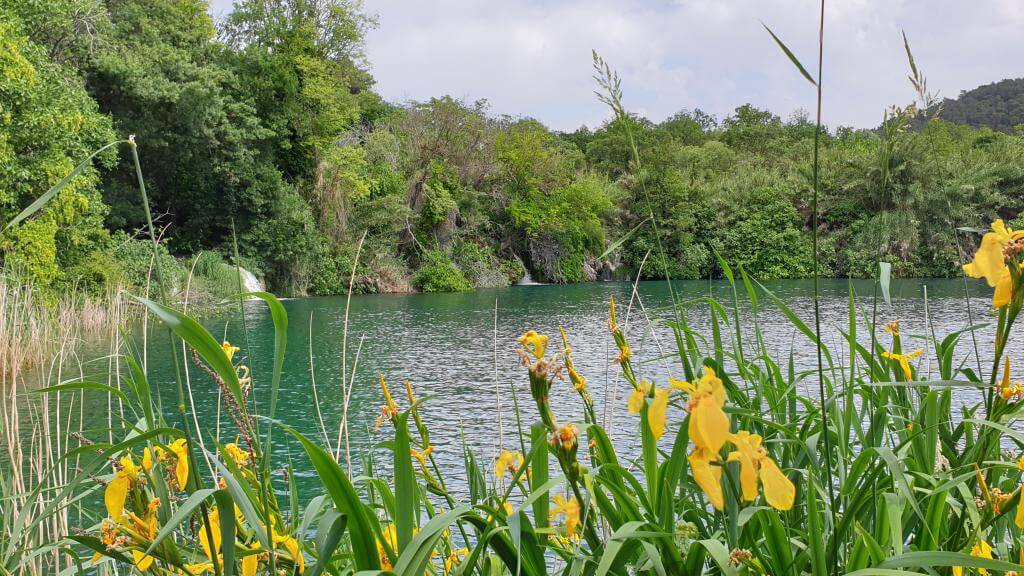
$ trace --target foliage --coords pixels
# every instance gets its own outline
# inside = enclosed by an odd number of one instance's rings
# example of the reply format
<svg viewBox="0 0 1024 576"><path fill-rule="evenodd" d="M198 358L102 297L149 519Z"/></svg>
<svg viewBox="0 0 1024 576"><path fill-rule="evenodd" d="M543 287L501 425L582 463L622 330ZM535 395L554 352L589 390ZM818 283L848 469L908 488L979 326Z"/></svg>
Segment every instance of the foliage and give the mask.
<svg viewBox="0 0 1024 576"><path fill-rule="evenodd" d="M977 127L988 127L994 130L1013 134L1019 125L1024 125L1024 79L1017 79L1007 79L980 86L970 90L963 91L954 99L946 98L934 107L940 112L942 118L949 122Z"/></svg>
<svg viewBox="0 0 1024 576"><path fill-rule="evenodd" d="M412 279L413 285L424 292L453 292L470 290L473 286L466 277L462 270L456 266L449 256L445 252L436 249L423 252L421 263Z"/></svg>
<svg viewBox="0 0 1024 576"><path fill-rule="evenodd" d="M112 253L114 261L120 270L125 285L134 291L145 293L145 289L156 290L151 285L155 276L155 270L158 265L173 293L173 287L178 286L181 278L187 272L168 251L166 245L160 244L156 253L156 260L154 260L154 247L152 241L129 237L126 233L120 232L114 234L112 242L114 246Z"/></svg>
<svg viewBox="0 0 1024 576"><path fill-rule="evenodd" d="M0 6L0 163L0 220L5 223L63 178L84 158L114 138L109 119L99 112L72 68L48 59L46 48L24 35L19 10L24 6ZM66 280L65 271L92 258L92 253L107 248L108 235L102 224L107 208L100 199L95 171L91 167L73 179L32 221L12 230L0 232L0 258L9 261L39 287L49 287ZM99 162L109 164L115 157L109 151L101 155Z"/></svg>
<svg viewBox="0 0 1024 576"><path fill-rule="evenodd" d="M385 103L374 91L363 39L377 23L358 0L239 0L225 20L215 25L203 0L35 1L3 3L0 141L0 215L14 215L100 145L134 134L154 210L171 254L185 261L202 252L231 253L234 235L242 255L264 275L270 289L289 294L344 294L359 242L363 242L353 291L411 290L410 270L417 268L425 246L448 253L473 286L494 286L516 278L518 262L541 282L570 282L616 277L696 279L720 275L716 252L763 278L808 276L812 218L809 158L817 130L803 110L786 117L745 103L721 119L697 109L681 111L659 122L626 112L620 101L615 117L600 126L559 134L534 119L494 115L485 101L466 102L447 96L400 104ZM877 130L838 128L820 132L819 254L825 272L837 276L868 276L879 259L893 263L898 276L949 276L962 258L955 229L1017 218L1024 210L1024 133L1013 131L1018 80L984 86L938 106L915 67L912 78L921 104L890 108ZM98 293L121 279L102 272L113 248L107 230L133 233L145 224L132 157L109 150L77 178L25 229L2 233L3 258L54 292L73 284Z"/></svg>

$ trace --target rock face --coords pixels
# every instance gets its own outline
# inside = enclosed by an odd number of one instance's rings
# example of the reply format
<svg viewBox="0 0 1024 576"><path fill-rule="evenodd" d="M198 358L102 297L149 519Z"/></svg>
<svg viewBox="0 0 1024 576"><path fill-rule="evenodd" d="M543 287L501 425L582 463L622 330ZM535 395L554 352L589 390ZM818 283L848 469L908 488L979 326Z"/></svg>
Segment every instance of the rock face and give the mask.
<svg viewBox="0 0 1024 576"><path fill-rule="evenodd" d="M542 237L529 240L527 255L527 268L533 272L534 280L546 283L558 283L582 281L598 281L614 279L616 270L621 264L620 257L616 254L611 255L608 259L602 260L591 254L586 255L573 266L573 258L579 258L579 256L568 255L557 240Z"/></svg>

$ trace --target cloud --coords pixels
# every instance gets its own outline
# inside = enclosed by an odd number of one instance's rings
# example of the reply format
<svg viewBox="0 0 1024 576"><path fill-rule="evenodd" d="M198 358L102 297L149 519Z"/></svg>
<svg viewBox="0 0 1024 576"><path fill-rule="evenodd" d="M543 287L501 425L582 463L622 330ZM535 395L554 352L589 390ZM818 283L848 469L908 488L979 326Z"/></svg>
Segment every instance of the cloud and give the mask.
<svg viewBox="0 0 1024 576"><path fill-rule="evenodd" d="M813 110L814 94L761 27L762 20L781 36L812 72L816 70L818 4L812 0L504 0L498 3L485 0L372 0L366 8L379 16L380 26L367 37L367 51L379 92L391 101L422 100L446 94L470 100L487 99L495 113L537 118L555 129L571 130L583 124L595 127L610 115L593 95L591 48L606 58L621 73L627 108L658 121L684 108L700 108L721 117L747 101L786 117L798 108ZM905 29L931 89L953 98L962 90L1020 74L1015 57L1024 52L1024 5L1018 0L981 0L970 3L947 0L845 0L828 3L825 22L824 119L829 125L876 126L886 106L912 101L900 31ZM223 14L225 0L217 0L210 11Z"/></svg>

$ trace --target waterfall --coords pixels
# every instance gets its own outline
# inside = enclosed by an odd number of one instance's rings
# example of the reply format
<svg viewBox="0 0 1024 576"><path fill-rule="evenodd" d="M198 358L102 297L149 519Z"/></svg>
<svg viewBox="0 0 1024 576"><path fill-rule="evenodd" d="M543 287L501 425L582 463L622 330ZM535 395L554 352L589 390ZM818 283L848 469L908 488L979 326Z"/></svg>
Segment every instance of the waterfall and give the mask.
<svg viewBox="0 0 1024 576"><path fill-rule="evenodd" d="M524 269L524 274L522 278L515 285L536 285L541 284L533 280L528 269Z"/></svg>
<svg viewBox="0 0 1024 576"><path fill-rule="evenodd" d="M240 274L244 290L247 292L257 292L265 290L258 278L251 272L244 268L238 267L238 273Z"/></svg>

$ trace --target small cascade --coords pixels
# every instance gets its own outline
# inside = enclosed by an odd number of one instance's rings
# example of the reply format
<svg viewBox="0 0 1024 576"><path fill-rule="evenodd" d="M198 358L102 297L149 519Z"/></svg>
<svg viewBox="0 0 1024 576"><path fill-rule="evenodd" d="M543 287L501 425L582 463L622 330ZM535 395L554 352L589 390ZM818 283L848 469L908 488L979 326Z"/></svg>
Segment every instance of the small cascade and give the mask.
<svg viewBox="0 0 1024 576"><path fill-rule="evenodd" d="M529 270L524 268L524 274L522 278L515 285L538 285L541 284L533 280L530 274Z"/></svg>
<svg viewBox="0 0 1024 576"><path fill-rule="evenodd" d="M244 268L239 267L238 271L241 277L243 287L246 292L257 292L264 291L262 284L256 276L251 272Z"/></svg>

